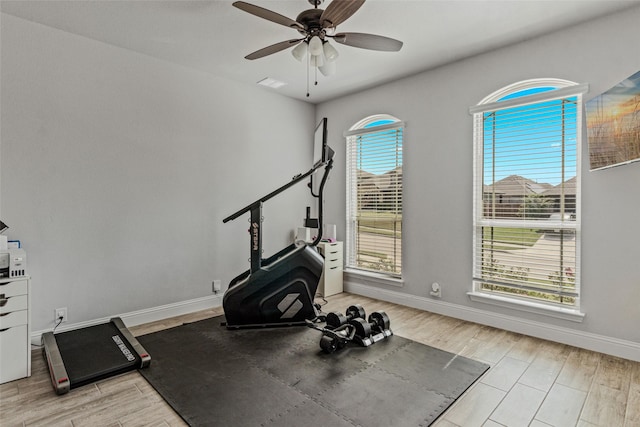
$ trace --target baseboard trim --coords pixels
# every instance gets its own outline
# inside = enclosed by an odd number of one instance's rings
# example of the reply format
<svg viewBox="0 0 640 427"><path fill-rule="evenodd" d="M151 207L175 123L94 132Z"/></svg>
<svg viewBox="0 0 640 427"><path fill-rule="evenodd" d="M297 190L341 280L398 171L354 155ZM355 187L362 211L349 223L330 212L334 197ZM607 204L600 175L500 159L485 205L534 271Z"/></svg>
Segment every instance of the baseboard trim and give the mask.
<svg viewBox="0 0 640 427"><path fill-rule="evenodd" d="M345 281L344 287L346 292L382 300L467 321L494 327L505 330L573 346L635 361L640 361L640 343L572 329L529 320L446 302L425 297L412 295L392 290L375 287L349 281Z"/></svg>
<svg viewBox="0 0 640 427"><path fill-rule="evenodd" d="M92 326L107 322L113 317L120 317L128 327L161 320L212 308L219 307L222 305L222 295L218 294L169 304L135 311L127 313L115 314L112 316L61 326L56 329L56 332L60 332ZM41 337L43 333L51 331L50 329L31 332L31 344L37 346L41 346Z"/></svg>

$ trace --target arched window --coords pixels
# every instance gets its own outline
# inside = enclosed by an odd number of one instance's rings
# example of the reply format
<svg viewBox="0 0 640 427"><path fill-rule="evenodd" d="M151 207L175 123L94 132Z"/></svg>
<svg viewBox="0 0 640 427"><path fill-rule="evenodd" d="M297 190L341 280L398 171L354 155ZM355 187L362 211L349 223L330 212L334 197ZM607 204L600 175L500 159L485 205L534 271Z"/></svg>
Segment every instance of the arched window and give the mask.
<svg viewBox="0 0 640 427"><path fill-rule="evenodd" d="M567 308L579 310L580 157L582 98L586 86L560 79L536 79L513 84L491 94L476 106L469 109L474 116L474 259L472 299L485 297L522 302L529 307L538 306L560 309L554 310L556 314Z"/></svg>
<svg viewBox="0 0 640 427"><path fill-rule="evenodd" d="M347 218L346 261L347 267L387 274L393 276L401 276L402 272L401 244L402 240L402 151L404 123L392 116L383 114L368 117L358 122L346 133L347 157Z"/></svg>

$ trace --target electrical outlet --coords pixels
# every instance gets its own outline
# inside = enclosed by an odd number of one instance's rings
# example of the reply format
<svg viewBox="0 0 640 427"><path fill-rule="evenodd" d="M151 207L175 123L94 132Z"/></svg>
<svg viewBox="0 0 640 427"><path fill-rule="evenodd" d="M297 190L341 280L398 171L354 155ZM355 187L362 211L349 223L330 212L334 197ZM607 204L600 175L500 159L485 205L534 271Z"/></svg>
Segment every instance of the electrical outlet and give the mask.
<svg viewBox="0 0 640 427"><path fill-rule="evenodd" d="M434 297L441 298L442 296L442 291L441 286L439 283L435 282L433 284L432 282L431 288L430 295Z"/></svg>
<svg viewBox="0 0 640 427"><path fill-rule="evenodd" d="M220 291L221 291L221 280L217 279L216 279L212 281L213 288L213 292L216 293Z"/></svg>
<svg viewBox="0 0 640 427"><path fill-rule="evenodd" d="M65 307L63 308L58 308L54 310L54 316L55 314L54 322L57 323L59 322L62 323L67 321L67 308Z"/></svg>

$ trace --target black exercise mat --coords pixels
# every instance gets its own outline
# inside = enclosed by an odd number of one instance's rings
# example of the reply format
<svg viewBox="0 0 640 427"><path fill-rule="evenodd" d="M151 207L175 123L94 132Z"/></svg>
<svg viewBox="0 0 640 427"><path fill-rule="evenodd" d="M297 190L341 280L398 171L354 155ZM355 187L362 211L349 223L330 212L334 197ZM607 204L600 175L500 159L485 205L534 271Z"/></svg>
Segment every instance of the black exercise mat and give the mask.
<svg viewBox="0 0 640 427"><path fill-rule="evenodd" d="M488 365L446 352L394 335L367 348L350 346L332 354L324 354L319 348L320 332L305 327L241 330L228 330L222 326L223 317L217 317L138 337L139 341L152 358L151 366L139 371L186 422L193 426L366 426L428 426L488 369Z"/></svg>

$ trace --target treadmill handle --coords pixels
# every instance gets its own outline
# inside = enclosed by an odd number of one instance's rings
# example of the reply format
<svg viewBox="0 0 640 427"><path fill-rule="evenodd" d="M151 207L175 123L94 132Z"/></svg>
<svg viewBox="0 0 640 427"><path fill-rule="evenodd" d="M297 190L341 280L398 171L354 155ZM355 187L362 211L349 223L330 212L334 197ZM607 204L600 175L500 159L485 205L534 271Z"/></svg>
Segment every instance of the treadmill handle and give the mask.
<svg viewBox="0 0 640 427"><path fill-rule="evenodd" d="M55 338L53 332L47 332L42 335L43 352L49 367L51 382L56 394L61 395L67 393L70 389L70 382L69 377L65 368L64 363Z"/></svg>

